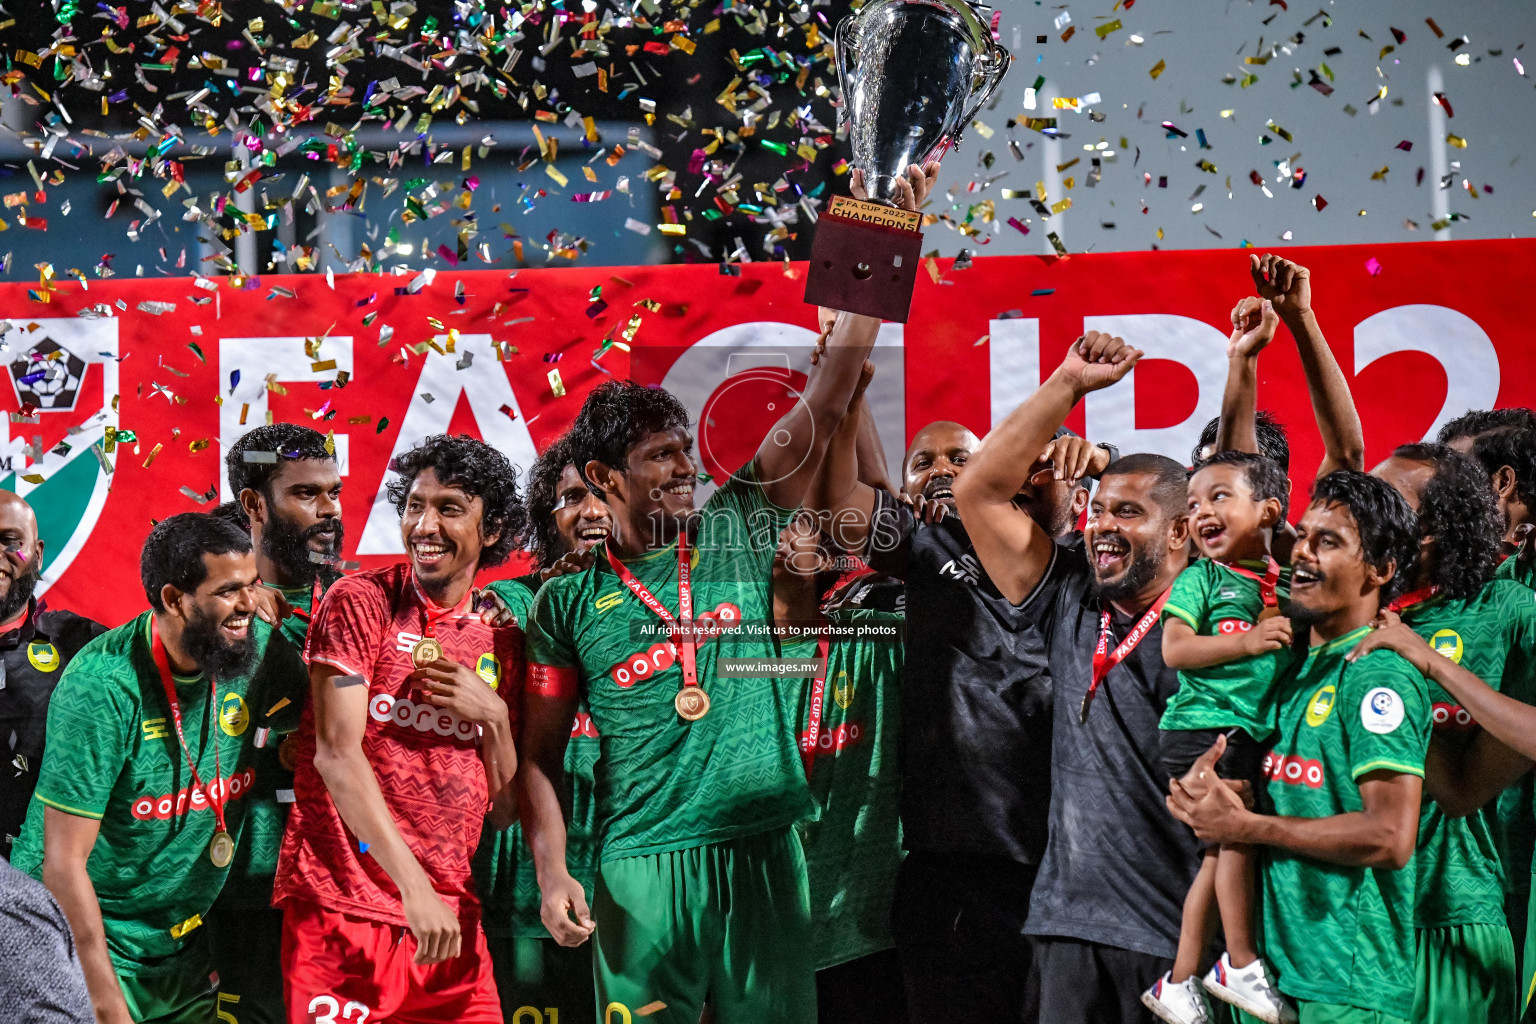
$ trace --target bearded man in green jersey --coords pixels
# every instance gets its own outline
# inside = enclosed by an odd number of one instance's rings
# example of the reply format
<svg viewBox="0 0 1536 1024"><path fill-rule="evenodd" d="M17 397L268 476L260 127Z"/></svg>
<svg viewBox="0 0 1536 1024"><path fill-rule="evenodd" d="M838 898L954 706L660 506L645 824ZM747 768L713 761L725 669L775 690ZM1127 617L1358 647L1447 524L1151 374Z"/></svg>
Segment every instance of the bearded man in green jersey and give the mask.
<svg viewBox="0 0 1536 1024"><path fill-rule="evenodd" d="M141 580L152 609L86 645L65 672L49 706L47 747L38 784L12 863L42 880L62 906L75 937L97 1019L102 1024L216 1024L217 984L203 921L223 884L240 840L254 780L254 756L276 730L291 729L304 665L291 645L269 642L272 631L257 615L260 585L250 538L235 525L205 513L184 513L166 518L152 530L141 555Z"/></svg>
<svg viewBox="0 0 1536 1024"><path fill-rule="evenodd" d="M1496 574L1536 589L1536 428L1502 428L1480 436L1472 444L1471 453L1487 473L1495 495L1503 529L1501 544L1504 557Z"/></svg>
<svg viewBox="0 0 1536 1024"><path fill-rule="evenodd" d="M1451 772L1431 772L1419 828L1415 1024L1444 1020L1474 1020L1497 1024L1513 1022L1517 1013L1516 957L1505 914L1504 868L1483 806L1530 768L1526 759L1487 739L1471 750L1479 729L1473 717L1431 676L1436 763L1453 767ZM1493 492L1479 463L1439 443L1402 445L1371 472L1394 486L1417 512L1420 550L1411 587L1390 606L1426 647L1496 688L1516 696L1530 692L1530 652L1536 651L1536 604L1530 591L1511 580L1494 580L1501 529ZM1470 751L1477 764L1463 764Z"/></svg>
<svg viewBox="0 0 1536 1024"><path fill-rule="evenodd" d="M541 900L535 867L519 823L506 828L486 827L472 867L482 903L482 919L505 1015L510 1022L526 1007L545 1017L575 1024L594 1019L591 946L564 947L553 940L540 918ZM589 566L591 551L611 535L609 508L585 484L577 467L583 462L567 434L543 451L530 472L526 503L529 517L535 571L515 578L495 581L487 586L526 629L536 594L548 576ZM567 866L590 900L596 868L597 853L593 767L599 755L599 739L585 706L578 706L565 752L564 773L568 789L559 795L567 816Z"/></svg>
<svg viewBox="0 0 1536 1024"><path fill-rule="evenodd" d="M1310 647L1303 662L1280 682L1278 739L1265 765L1275 814L1250 812L1233 790L1215 780L1215 763L1226 746L1221 737L1182 780L1172 780L1169 809L1206 841L1269 846L1264 872L1264 958L1276 971L1279 990L1296 1001L1300 1024L1392 1024L1409 1019L1414 1004L1414 855L1430 721L1430 696L1423 676L1396 653L1380 650L1352 662L1346 657L1371 629L1381 607L1405 586L1401 572L1413 562L1416 531L1412 510L1391 486L1356 470L1340 470L1320 479L1298 528L1289 616L1297 630L1308 630Z"/></svg>
<svg viewBox="0 0 1536 1024"><path fill-rule="evenodd" d="M244 524L250 529L257 570L263 583L281 593L291 613L279 623L278 635L297 652L302 652L311 614L319 598L341 575L333 566L342 553L343 533L340 499L342 482L333 440L311 428L287 422L258 427L241 436L226 452L226 469ZM209 938L220 979L219 1004L241 1024L284 1024L286 1018L280 957L282 912L271 905L277 857L293 796L293 739L258 750L254 759L255 785L248 798L245 833L223 889L207 919ZM301 665L294 689L303 694L308 679Z"/></svg>
<svg viewBox="0 0 1536 1024"><path fill-rule="evenodd" d="M770 575L779 533L803 498L835 428L845 413L879 325L871 318L841 314L798 402L772 429L753 459L696 510L693 493L697 475L686 409L663 390L615 380L590 393L572 429L588 459L582 473L611 509L614 530L590 569L546 582L537 598L528 635L529 662L519 802L543 897L543 921L557 941L574 946L593 936L599 1015L638 1013L662 1024L695 1024L707 998L719 1023L816 1020L816 1004L804 855L793 827L812 808L796 739L794 695L786 682L721 677L722 657L772 657ZM567 867L566 828L557 789L578 697L585 698L602 740L596 773L601 851L592 912Z"/></svg>

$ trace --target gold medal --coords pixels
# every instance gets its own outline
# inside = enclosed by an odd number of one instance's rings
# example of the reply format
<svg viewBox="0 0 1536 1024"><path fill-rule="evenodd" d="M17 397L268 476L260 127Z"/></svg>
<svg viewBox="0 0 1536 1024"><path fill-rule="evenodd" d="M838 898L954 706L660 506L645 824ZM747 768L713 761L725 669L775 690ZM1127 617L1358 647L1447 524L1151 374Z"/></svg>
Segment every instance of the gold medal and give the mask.
<svg viewBox="0 0 1536 1024"><path fill-rule="evenodd" d="M222 869L228 867L232 860L235 849L235 843L232 837L228 832L220 830L213 836L209 849L210 860L216 868Z"/></svg>
<svg viewBox="0 0 1536 1024"><path fill-rule="evenodd" d="M710 702L708 695L698 686L686 686L677 693L674 702L675 709L681 718L691 722L700 720L709 712Z"/></svg>
<svg viewBox="0 0 1536 1024"><path fill-rule="evenodd" d="M425 637L416 643L411 651L413 663L418 667L423 667L431 664L443 658L444 654L443 648L439 641L432 637Z"/></svg>

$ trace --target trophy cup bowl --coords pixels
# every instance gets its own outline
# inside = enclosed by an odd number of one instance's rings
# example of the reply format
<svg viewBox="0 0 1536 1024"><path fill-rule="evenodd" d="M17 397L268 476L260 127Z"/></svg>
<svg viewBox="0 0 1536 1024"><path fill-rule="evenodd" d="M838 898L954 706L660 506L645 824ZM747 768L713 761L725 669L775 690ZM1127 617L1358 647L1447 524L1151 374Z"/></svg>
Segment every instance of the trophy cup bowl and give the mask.
<svg viewBox="0 0 1536 1024"><path fill-rule="evenodd" d="M911 164L922 166L944 154L999 87L1010 61L1008 51L991 38L988 8L964 0L872 0L856 14L840 22L835 34L835 60L844 103L838 112L848 127L854 167L863 172L870 201L896 206L897 184Z"/></svg>

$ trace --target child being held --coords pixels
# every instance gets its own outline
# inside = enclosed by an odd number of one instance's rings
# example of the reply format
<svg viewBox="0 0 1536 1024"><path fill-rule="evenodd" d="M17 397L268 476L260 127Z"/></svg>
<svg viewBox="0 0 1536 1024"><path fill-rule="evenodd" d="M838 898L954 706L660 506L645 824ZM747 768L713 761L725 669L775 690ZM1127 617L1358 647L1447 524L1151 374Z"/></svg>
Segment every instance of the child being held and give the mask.
<svg viewBox="0 0 1536 1024"><path fill-rule="evenodd" d="M1292 628L1279 606L1287 597L1289 576L1269 553L1275 530L1283 528L1289 482L1279 464L1258 455L1230 450L1216 454L1193 469L1188 488L1189 528L1201 557L1176 578L1162 612L1164 663L1179 671L1180 685L1160 720L1163 773L1178 779L1224 734L1228 745L1216 768L1220 778L1249 781L1260 795L1265 741L1276 728L1275 682L1291 661ZM1296 1021L1295 1010L1279 993L1256 948L1253 850L1241 844L1206 849L1201 868L1185 900L1181 936L1173 970L1143 995L1143 1003L1169 1024L1205 1024L1211 1013L1197 971L1214 934L1218 910L1227 948L1203 980L1205 991L1271 1024Z"/></svg>

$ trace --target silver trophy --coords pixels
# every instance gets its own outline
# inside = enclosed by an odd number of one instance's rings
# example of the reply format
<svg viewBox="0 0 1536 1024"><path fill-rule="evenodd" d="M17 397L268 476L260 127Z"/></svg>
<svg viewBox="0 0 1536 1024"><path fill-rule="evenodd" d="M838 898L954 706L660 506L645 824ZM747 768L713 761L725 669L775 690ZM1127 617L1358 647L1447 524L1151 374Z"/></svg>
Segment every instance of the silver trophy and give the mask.
<svg viewBox="0 0 1536 1024"><path fill-rule="evenodd" d="M863 172L870 200L887 205L896 205L897 183L910 164L921 166L945 153L998 88L1011 61L1008 51L991 38L990 9L968 0L871 0L858 13L841 21L835 33L835 58L843 100L838 116L848 125L854 167Z"/></svg>

